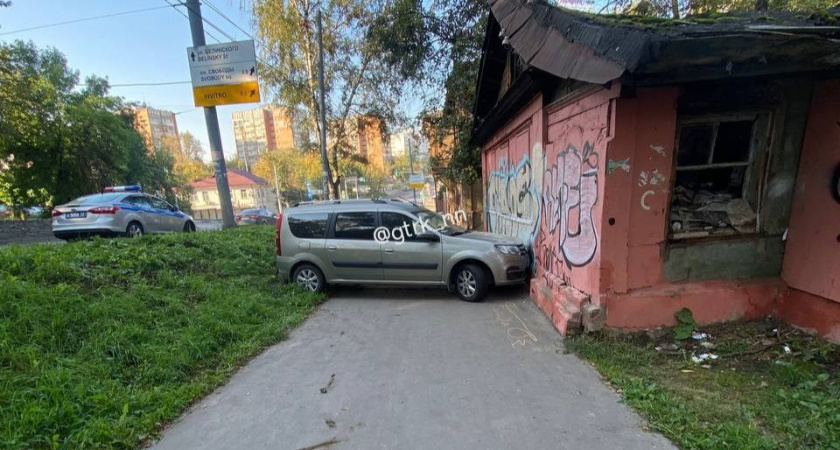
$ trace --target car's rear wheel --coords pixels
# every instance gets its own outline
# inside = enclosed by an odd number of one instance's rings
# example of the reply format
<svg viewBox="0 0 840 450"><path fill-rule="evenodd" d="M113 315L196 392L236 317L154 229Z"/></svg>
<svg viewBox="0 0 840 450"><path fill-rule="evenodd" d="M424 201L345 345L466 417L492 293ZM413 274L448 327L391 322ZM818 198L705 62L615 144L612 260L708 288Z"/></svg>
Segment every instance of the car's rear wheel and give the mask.
<svg viewBox="0 0 840 450"><path fill-rule="evenodd" d="M487 276L483 269L473 264L465 264L456 270L454 282L457 295L464 301L475 302L482 300L486 296L488 288L488 283Z"/></svg>
<svg viewBox="0 0 840 450"><path fill-rule="evenodd" d="M126 236L130 238L134 238L142 236L145 232L143 225L136 221L131 221L128 225L126 229Z"/></svg>
<svg viewBox="0 0 840 450"><path fill-rule="evenodd" d="M189 221L185 223L183 231L186 233L196 232L194 231L196 231L194 223Z"/></svg>
<svg viewBox="0 0 840 450"><path fill-rule="evenodd" d="M320 292L324 290L325 282L322 272L316 266L309 264L303 264L295 269L292 279L297 284L306 290L313 292Z"/></svg>

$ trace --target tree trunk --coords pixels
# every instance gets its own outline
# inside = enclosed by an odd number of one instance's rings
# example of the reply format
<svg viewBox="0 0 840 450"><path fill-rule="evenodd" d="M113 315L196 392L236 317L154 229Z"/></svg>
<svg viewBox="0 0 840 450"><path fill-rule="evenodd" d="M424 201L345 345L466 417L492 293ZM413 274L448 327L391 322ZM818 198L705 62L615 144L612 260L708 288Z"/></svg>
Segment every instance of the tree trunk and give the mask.
<svg viewBox="0 0 840 450"><path fill-rule="evenodd" d="M765 12L768 10L769 6L769 0L756 0L755 5L755 11L758 12Z"/></svg>
<svg viewBox="0 0 840 450"><path fill-rule="evenodd" d="M671 0L671 4L672 14L674 19L680 19L680 15L679 4L678 0ZM759 1L761 0L756 0Z"/></svg>

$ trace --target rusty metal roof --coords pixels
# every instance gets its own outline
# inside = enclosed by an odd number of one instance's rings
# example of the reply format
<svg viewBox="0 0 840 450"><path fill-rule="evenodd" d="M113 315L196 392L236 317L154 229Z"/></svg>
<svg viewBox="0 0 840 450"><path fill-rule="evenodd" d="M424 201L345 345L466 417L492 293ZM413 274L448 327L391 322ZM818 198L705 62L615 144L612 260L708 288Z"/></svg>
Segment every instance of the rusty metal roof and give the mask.
<svg viewBox="0 0 840 450"><path fill-rule="evenodd" d="M751 46L750 41L762 40L768 44L763 47L764 55L756 55L756 58L772 59L773 49L782 42L797 42L787 49L809 46L810 52L802 58L820 57L833 65L840 61L840 25L840 11L836 8L822 16L787 13L760 14L756 13L731 14L675 20L616 15L597 15L578 12L550 5L541 0L489 0L493 17L501 28L500 39L505 36L516 53L529 65L561 78L569 78L602 85L627 73L652 73L643 67L648 63L657 61L656 72L661 73L686 63L679 53L688 52L697 61L704 59L696 52L690 52L689 44L713 59L737 58L737 47L745 49ZM720 43L738 37L749 36L748 40ZM674 66L662 59L680 62Z"/></svg>

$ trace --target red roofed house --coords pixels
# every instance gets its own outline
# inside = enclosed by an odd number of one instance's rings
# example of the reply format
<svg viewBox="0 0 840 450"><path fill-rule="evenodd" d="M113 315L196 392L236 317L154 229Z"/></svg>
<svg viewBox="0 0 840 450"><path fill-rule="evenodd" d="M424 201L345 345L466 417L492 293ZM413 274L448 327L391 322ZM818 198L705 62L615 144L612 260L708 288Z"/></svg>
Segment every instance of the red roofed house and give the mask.
<svg viewBox="0 0 840 450"><path fill-rule="evenodd" d="M244 209L255 208L263 208L273 212L278 212L276 196L273 187L267 180L245 171L228 167L227 174L233 208L235 213ZM193 216L197 219L221 219L221 209L215 176L196 181L190 184L194 190L192 201Z"/></svg>

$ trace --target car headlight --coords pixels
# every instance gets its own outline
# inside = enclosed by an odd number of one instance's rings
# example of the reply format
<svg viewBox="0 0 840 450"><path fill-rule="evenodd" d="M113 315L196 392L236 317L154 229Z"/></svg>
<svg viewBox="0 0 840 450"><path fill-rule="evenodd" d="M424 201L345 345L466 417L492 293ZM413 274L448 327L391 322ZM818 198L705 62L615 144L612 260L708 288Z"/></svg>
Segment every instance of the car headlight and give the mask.
<svg viewBox="0 0 840 450"><path fill-rule="evenodd" d="M498 244L494 247L501 253L511 255L520 255L520 249L518 245L506 245Z"/></svg>

